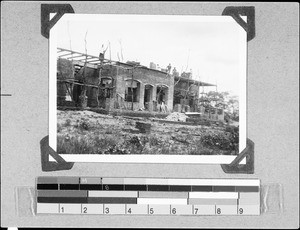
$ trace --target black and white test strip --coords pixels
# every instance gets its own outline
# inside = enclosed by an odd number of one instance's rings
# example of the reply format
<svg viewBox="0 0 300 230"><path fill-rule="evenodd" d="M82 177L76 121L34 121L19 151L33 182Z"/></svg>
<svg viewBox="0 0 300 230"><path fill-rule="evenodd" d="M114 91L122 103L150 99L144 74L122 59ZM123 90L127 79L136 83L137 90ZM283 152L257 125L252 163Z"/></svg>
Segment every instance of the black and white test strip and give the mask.
<svg viewBox="0 0 300 230"><path fill-rule="evenodd" d="M260 215L260 181L257 179L175 179L141 178L107 178L95 177L91 178L87 177L39 177L37 180L37 214L84 214L117 215Z"/></svg>

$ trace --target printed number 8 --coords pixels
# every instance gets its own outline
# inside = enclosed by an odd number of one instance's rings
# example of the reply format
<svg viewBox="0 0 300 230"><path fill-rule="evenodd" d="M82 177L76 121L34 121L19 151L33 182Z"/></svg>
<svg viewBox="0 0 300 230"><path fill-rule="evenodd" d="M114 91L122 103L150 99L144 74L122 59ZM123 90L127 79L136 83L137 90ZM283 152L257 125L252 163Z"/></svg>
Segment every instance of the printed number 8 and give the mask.
<svg viewBox="0 0 300 230"><path fill-rule="evenodd" d="M221 214L221 209L219 208L217 208L217 214Z"/></svg>

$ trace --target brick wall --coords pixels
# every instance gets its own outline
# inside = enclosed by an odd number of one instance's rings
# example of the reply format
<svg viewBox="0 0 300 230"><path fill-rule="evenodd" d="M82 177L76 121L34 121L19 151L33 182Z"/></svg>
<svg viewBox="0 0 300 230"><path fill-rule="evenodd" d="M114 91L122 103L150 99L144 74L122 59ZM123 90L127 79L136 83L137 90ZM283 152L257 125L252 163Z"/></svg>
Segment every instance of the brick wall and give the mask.
<svg viewBox="0 0 300 230"><path fill-rule="evenodd" d="M164 85L167 89L166 91L165 102L171 112L173 108L174 82L174 77L167 74L163 72L142 67L143 68L135 68L133 71L133 78L132 75L132 70L124 69L133 67L123 64L120 66L108 66L110 65L103 66L101 73L101 77L113 77L113 82L114 88L112 91L112 96L116 101L117 95L121 98L125 98L126 80L130 80L132 79L139 82L138 97L138 102L134 103L134 109L144 108L144 101L145 85L151 85L151 97L149 97L153 100L149 102L151 110L155 110L155 103L156 99L157 87ZM99 80L99 69L95 69L87 67L86 70L86 83L89 84L97 85ZM96 89L91 87L87 87L88 106L93 107L97 106L96 93ZM82 68L75 77L76 80L82 80L83 68ZM108 105L112 105L115 103L111 103ZM107 108L107 103L105 103Z"/></svg>

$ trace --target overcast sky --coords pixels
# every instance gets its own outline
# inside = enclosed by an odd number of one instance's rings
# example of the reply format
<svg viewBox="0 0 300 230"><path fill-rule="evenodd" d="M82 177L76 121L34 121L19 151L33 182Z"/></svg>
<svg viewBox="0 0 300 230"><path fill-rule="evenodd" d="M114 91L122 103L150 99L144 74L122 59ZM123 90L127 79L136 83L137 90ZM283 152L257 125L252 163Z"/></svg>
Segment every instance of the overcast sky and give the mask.
<svg viewBox="0 0 300 230"><path fill-rule="evenodd" d="M218 85L218 91L231 91L233 95L238 95L239 83L239 69L245 61L246 57L241 58L240 49L246 47L246 41L243 30L232 18L223 16L212 17L208 17L204 20L180 20L185 16L177 17L175 21L169 18L160 20L158 16L153 16L151 20L140 20L144 17L139 16L135 17L131 16L130 20L120 17L111 21L109 18L104 20L100 19L94 20L95 18L83 20L75 15L77 20L70 20L65 16L57 23L58 35L58 47L85 53L85 45L84 38L87 31L87 53L98 56L103 43L106 47L110 41L111 53L111 59L118 61L117 52L121 58L121 43L122 45L124 62L129 61L137 61L148 67L151 61L157 64L162 68L166 68L169 63L180 72L192 69L194 79ZM106 58L110 57L109 48L106 53ZM221 17L225 20L219 21Z"/></svg>

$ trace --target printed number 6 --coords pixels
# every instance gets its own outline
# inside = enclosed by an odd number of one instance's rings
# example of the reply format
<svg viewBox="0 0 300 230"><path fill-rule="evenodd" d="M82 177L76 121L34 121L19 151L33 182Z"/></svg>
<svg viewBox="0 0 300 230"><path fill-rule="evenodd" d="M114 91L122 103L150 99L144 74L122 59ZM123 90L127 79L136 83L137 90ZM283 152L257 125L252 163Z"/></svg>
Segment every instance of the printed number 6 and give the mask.
<svg viewBox="0 0 300 230"><path fill-rule="evenodd" d="M176 214L176 208L173 208L172 210L172 214Z"/></svg>

